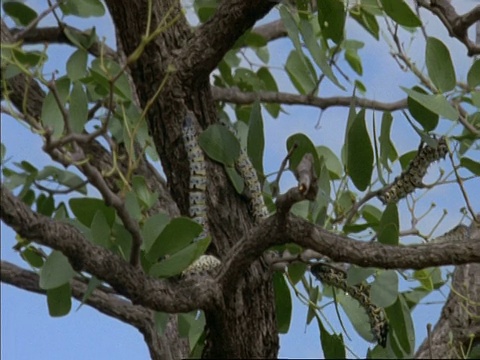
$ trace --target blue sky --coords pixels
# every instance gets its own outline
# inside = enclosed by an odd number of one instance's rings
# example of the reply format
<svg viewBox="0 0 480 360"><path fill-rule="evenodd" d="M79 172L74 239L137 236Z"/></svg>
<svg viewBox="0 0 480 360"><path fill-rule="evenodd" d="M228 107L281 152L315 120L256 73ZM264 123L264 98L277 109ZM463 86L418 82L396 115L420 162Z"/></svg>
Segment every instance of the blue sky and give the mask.
<svg viewBox="0 0 480 360"><path fill-rule="evenodd" d="M147 359L149 355L141 334L134 328L104 315L86 306L76 311L78 303L74 302L71 313L63 318L51 318L48 314L45 297L1 284L1 359L103 359L107 358L124 359ZM316 127L320 114L318 109L296 106L284 106L286 113L273 120L264 110L266 138L265 173L276 171L285 154L285 141L292 133L301 132L308 134L315 144L329 146L339 155L344 137L347 109L329 109L321 116L320 127ZM364 75L362 79L368 88L367 97L383 101L395 101L405 96L398 85L411 86L416 83L412 76L400 71L389 54L389 50L383 41L376 42L354 23L347 28L349 37L367 42L365 48L360 51L364 67ZM295 300L292 324L289 333L281 336L280 357L322 357L317 327L315 324L305 328L307 308ZM7 157L11 157L10 162L26 159L40 168L50 163L48 156L39 151L42 145L40 138L31 134L29 130L12 119L2 115L1 129L2 141L7 147ZM457 185L446 185L435 188L424 197L417 207L420 213L429 207L433 200L438 205L418 226L425 231L431 228L446 207L450 212L436 232L437 236L455 225L462 218L459 210L464 204ZM436 18L427 16L429 33L444 40L450 49L457 72L457 78L464 80L470 63L466 56L465 48L449 37ZM417 347L426 335L426 323L435 323L441 308L440 304L425 304L442 300L442 293L436 292L423 301L413 313L416 329ZM418 148L418 137L406 124L400 113L396 113L392 133L392 138L400 154ZM1 228L1 259L26 267L12 247L15 243L15 234L2 223ZM98 35L107 37L107 43L113 46L112 26L109 21L94 19L78 21L71 22L82 29L95 24ZM282 67L291 47L289 40L278 40L270 45L271 65ZM65 61L71 53L59 46L50 46L50 58L55 59L45 70L49 73L58 67L61 74L65 69ZM364 357L368 344L357 335L344 315L343 319L352 341L347 344L359 357ZM423 68L424 42L417 38L412 44L409 53L418 63L419 67ZM476 211L480 211L479 196L479 179L465 183ZM284 72L272 70L281 91L295 92ZM320 96L349 95L326 85L321 92ZM454 2L462 13L475 5L473 1L463 0ZM409 228L409 217L404 203L400 208L403 228ZM427 179L435 180L439 167L445 167L446 163L432 166ZM335 326L338 322L332 306L324 313ZM282 191L292 185L292 178L287 176L282 183ZM438 131L448 130L451 123L443 120ZM44 26L53 24L50 17L40 24ZM274 19L277 12L273 12L263 22ZM411 284L401 283L402 289L406 289ZM30 4L37 4L46 2L26 1ZM448 294L448 287L443 287L443 293ZM373 113L369 112L367 118L371 121ZM377 113L375 118L380 119L382 113ZM470 157L479 157L474 152Z"/></svg>

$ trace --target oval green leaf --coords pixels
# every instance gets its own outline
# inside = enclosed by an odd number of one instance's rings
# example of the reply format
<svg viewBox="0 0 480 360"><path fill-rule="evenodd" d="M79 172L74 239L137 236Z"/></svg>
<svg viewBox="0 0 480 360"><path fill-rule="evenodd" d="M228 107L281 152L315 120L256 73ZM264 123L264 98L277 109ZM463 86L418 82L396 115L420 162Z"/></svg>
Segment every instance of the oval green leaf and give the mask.
<svg viewBox="0 0 480 360"><path fill-rule="evenodd" d="M442 41L433 37L427 37L426 52L425 56L427 69L431 80L441 92L445 92L453 90L456 85L456 79L455 72L451 57L448 49Z"/></svg>
<svg viewBox="0 0 480 360"><path fill-rule="evenodd" d="M273 275L273 281L275 297L275 307L276 311L277 327L279 333L284 334L288 332L290 326L292 311L292 302L291 298L290 291L286 282L283 274L276 272Z"/></svg>
<svg viewBox="0 0 480 360"><path fill-rule="evenodd" d="M421 21L417 16L406 3L402 0L381 0L382 7L385 13L393 20L399 24L403 26L410 27L418 27L422 25Z"/></svg>
<svg viewBox="0 0 480 360"><path fill-rule="evenodd" d="M75 273L68 260L61 252L57 251L53 251L48 257L45 262L40 272L39 286L43 289L47 290L56 288L64 284L69 282L73 277Z"/></svg>
<svg viewBox="0 0 480 360"><path fill-rule="evenodd" d="M378 240L380 243L392 245L398 245L399 237L399 221L397 205L395 203L391 203L387 205L387 206L381 217L380 222L379 228L377 232L378 236Z"/></svg>
<svg viewBox="0 0 480 360"><path fill-rule="evenodd" d="M206 130L201 133L198 140L200 146L210 158L227 166L233 167L235 161L238 157L240 153L240 145L238 140L233 133L228 130L225 126L219 124L215 124L209 126Z"/></svg>
<svg viewBox="0 0 480 360"><path fill-rule="evenodd" d="M357 189L364 191L370 183L371 177L373 170L373 150L372 146L365 122L365 110L362 109L357 115L353 121L348 131L347 140L347 170L349 175Z"/></svg>
<svg viewBox="0 0 480 360"><path fill-rule="evenodd" d="M398 276L396 272L392 270L386 271L381 271L377 276L375 280L371 286L370 293L372 302L378 306L383 308L387 307L391 305L396 301L398 294Z"/></svg>
<svg viewBox="0 0 480 360"><path fill-rule="evenodd" d="M412 98L413 97L408 96L407 102L409 111L410 113L418 123L422 125L424 130L428 132L434 130L438 124L439 116L434 112L430 110L417 101ZM416 86L411 89L422 94L428 94L420 87Z"/></svg>
<svg viewBox="0 0 480 360"><path fill-rule="evenodd" d="M409 96L431 111L441 116L453 121L457 120L459 115L457 110L454 108L452 106L443 95L439 94L435 95L426 95L412 89L401 87Z"/></svg>
<svg viewBox="0 0 480 360"><path fill-rule="evenodd" d="M46 293L47 297L47 301L49 313L50 316L55 317L59 317L67 315L70 311L72 303L71 298L71 288L69 282L63 285L53 289L48 289Z"/></svg>

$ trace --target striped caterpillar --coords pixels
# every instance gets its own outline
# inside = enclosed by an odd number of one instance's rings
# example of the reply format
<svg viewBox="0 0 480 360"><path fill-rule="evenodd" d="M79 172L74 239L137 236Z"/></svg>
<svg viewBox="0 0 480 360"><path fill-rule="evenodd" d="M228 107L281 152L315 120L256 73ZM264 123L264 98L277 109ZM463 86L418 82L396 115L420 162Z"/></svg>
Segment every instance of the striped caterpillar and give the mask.
<svg viewBox="0 0 480 360"><path fill-rule="evenodd" d="M385 348L386 346L388 331L388 321L384 309L377 306L370 301L370 286L363 284L351 286L347 282L347 275L344 271L324 263L319 263L311 266L311 273L320 281L326 284L342 290L353 298L358 301L360 305L364 308L369 318L371 329L375 338L380 345Z"/></svg>
<svg viewBox="0 0 480 360"><path fill-rule="evenodd" d="M207 178L205 157L202 150L198 145L194 123L195 116L192 112L188 111L183 123L182 134L189 164L189 215L194 221L203 226L203 232L193 241L198 241L209 236L209 230L207 216L207 206L205 193L207 186ZM188 275L197 274L210 271L220 265L220 260L211 255L202 255L181 273L185 276Z"/></svg>
<svg viewBox="0 0 480 360"><path fill-rule="evenodd" d="M426 173L430 164L444 158L448 152L448 148L445 137L441 137L440 139L436 140L437 144L434 148L422 142L417 153L408 165L407 169L398 176L395 179L392 184L385 188L378 196L378 197L384 204L395 203L409 194L413 192L416 188L420 188L424 187L422 180Z"/></svg>

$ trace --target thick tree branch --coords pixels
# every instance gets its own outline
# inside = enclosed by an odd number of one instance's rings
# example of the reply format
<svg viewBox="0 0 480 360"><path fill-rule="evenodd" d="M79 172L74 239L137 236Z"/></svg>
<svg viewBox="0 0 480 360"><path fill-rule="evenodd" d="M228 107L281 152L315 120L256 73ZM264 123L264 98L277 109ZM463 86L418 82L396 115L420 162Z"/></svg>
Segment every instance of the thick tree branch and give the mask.
<svg viewBox="0 0 480 360"><path fill-rule="evenodd" d="M252 29L252 32L261 36L268 42L287 36L288 34L282 20L277 20L266 24L258 26Z"/></svg>
<svg viewBox="0 0 480 360"><path fill-rule="evenodd" d="M467 47L469 57L480 53L480 45L478 45L468 37L468 30L475 22L480 21L480 5L475 7L469 12L462 15L458 15L453 5L447 0L437 0L433 1L425 0L417 0L418 4L422 7L428 10L438 17L447 29L451 37L455 37Z"/></svg>
<svg viewBox="0 0 480 360"><path fill-rule="evenodd" d="M95 276L109 284L120 294L128 298L135 304L139 304L154 310L172 313L185 312L201 308L206 308L217 305L220 294L220 290L211 278L202 279L199 283L193 285L187 282L179 282L175 283L154 279L144 274L142 270L134 267L107 249L95 245L90 242L72 225L54 220L34 212L2 185L0 203L1 210L0 217L5 223L13 228L20 236L37 243L60 251L68 257L73 267L78 271L85 271Z"/></svg>
<svg viewBox="0 0 480 360"><path fill-rule="evenodd" d="M456 265L480 262L480 241L464 241L456 243L424 244L403 246L404 245L394 246L360 241L330 232L305 220L289 214L284 221L272 216L246 236L227 254L225 262L218 276L218 280L223 287L227 289L236 283L239 275L256 258L271 246L289 243L295 243L328 257L333 261L353 264L365 267L375 267L387 269L421 269L426 267L446 265Z"/></svg>
<svg viewBox="0 0 480 360"><path fill-rule="evenodd" d="M136 327L142 333L149 348L151 358L156 360L165 359L172 359L177 357L168 353L169 349L166 339L158 336L154 318L154 313L141 306L133 304L112 294L108 294L96 288L86 300L85 303L104 314ZM15 265L5 261L1 261L1 281L27 291L45 295L47 292L39 287L39 277L36 273L21 268ZM87 285L77 280L72 280L71 284L72 296L79 301L83 301L83 297L87 291Z"/></svg>
<svg viewBox="0 0 480 360"><path fill-rule="evenodd" d="M178 75L182 78L184 83L189 83L197 78L206 79L209 75L216 67L227 51L231 49L240 36L253 26L255 22L265 16L276 4L274 1L266 0L232 0L220 2L216 12L207 22L200 26L179 53L174 62L178 70Z"/></svg>
<svg viewBox="0 0 480 360"><path fill-rule="evenodd" d="M218 101L228 102L238 104L251 104L258 100L267 103L274 103L290 105L307 105L324 109L336 106L349 107L353 98L339 96L323 98L306 95L301 95L278 92L270 92L266 91L254 92L243 92L236 88L228 88L212 87L212 94L214 99ZM356 105L373 110L394 111L407 108L407 99L399 100L395 102L389 103L368 99L356 98Z"/></svg>

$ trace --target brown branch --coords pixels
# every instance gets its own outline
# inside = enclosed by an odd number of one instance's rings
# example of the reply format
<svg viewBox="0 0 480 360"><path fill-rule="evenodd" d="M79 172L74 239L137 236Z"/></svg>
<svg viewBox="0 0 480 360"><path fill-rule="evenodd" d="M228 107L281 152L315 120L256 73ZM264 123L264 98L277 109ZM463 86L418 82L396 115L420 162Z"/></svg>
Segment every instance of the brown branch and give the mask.
<svg viewBox="0 0 480 360"><path fill-rule="evenodd" d="M263 0L231 0L220 2L215 14L205 23L198 28L173 61L178 70L177 75L182 78L183 83L189 83L196 78L206 79L209 75L216 67L228 50L230 50L238 39L260 19L264 17L275 5L275 1Z"/></svg>
<svg viewBox="0 0 480 360"><path fill-rule="evenodd" d="M475 7L469 12L462 15L458 15L453 5L447 0L437 0L433 1L421 0L417 0L418 4L422 7L428 10L438 17L448 31L450 36L456 38L466 46L468 50L468 56L472 56L480 54L480 45L478 45L468 37L468 30L475 22L480 21L480 5Z"/></svg>
<svg viewBox="0 0 480 360"><path fill-rule="evenodd" d="M307 95L301 95L278 92L270 92L266 91L256 92L243 92L235 88L228 88L212 87L212 93L214 100L219 101L229 102L237 104L251 104L257 101L268 103L274 103L290 105L308 105L322 109L337 106L347 107L351 106L352 98L339 96L329 97L324 98L320 97L315 97ZM407 98L395 102L389 103L368 99L356 98L356 105L368 109L388 111L394 111L407 108Z"/></svg>
<svg viewBox="0 0 480 360"><path fill-rule="evenodd" d="M340 262L353 264L364 267L375 267L387 269L421 269L426 267L448 265L457 265L480 262L480 241L463 241L455 243L428 244L391 246L378 243L372 243L355 240L342 235L333 233L296 216L291 215L285 216L271 216L234 246L229 253L217 278L224 289L233 290L237 279L245 268L266 249L274 245L294 243L328 257L334 262Z"/></svg>
<svg viewBox="0 0 480 360"><path fill-rule="evenodd" d="M252 29L252 33L262 36L267 42L275 40L284 37L288 35L287 31L282 21L283 20L277 20L266 24L258 26Z"/></svg>
<svg viewBox="0 0 480 360"><path fill-rule="evenodd" d="M104 314L136 327L142 333L149 348L150 354L152 359L171 359L176 357L168 353L169 349L166 339L158 336L154 318L154 313L141 306L133 304L112 294L108 294L102 291L95 289L85 301L86 304L94 308ZM18 288L39 294L46 295L46 290L39 288L39 277L36 273L21 268L15 265L5 261L1 261L1 282L12 285ZM76 280L72 280L71 284L72 296L79 301L83 301L83 298L87 291L88 285Z"/></svg>
<svg viewBox="0 0 480 360"><path fill-rule="evenodd" d="M174 283L164 280L154 279L145 275L141 269L134 267L107 249L93 244L89 241L72 225L54 220L34 212L2 185L0 203L0 218L21 236L36 243L58 250L68 257L73 267L78 271L85 271L106 282L120 294L128 298L135 304L142 305L153 310L174 313L191 311L197 309L208 308L217 304L221 292L212 278L196 279L202 282L194 286L190 283L180 282Z"/></svg>
<svg viewBox="0 0 480 360"><path fill-rule="evenodd" d="M54 44L66 44L74 47L78 47L65 35L65 31L69 31L71 35L77 38L81 36L89 36L89 34L85 32L65 24L62 23L63 27L45 27L29 29L13 28L10 30L15 39L22 40L24 44L41 44L45 43ZM96 57L102 57L112 59L118 59L118 54L111 48L107 45L98 41L94 41L87 50L92 55Z"/></svg>

